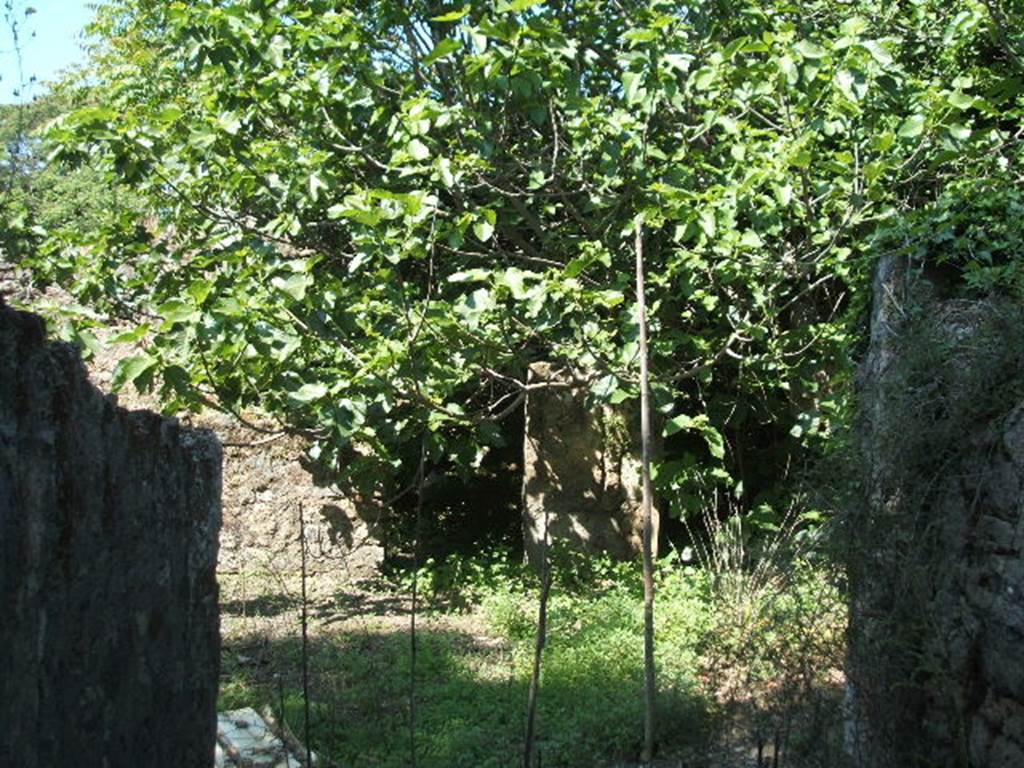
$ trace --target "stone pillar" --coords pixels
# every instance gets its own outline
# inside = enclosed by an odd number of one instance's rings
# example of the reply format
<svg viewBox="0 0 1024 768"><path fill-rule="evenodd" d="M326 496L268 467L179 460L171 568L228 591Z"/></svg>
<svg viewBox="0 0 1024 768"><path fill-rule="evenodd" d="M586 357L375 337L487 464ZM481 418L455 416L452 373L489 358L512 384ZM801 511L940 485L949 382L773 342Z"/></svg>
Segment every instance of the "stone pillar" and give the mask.
<svg viewBox="0 0 1024 768"><path fill-rule="evenodd" d="M642 548L642 491L640 454L637 436L640 418L633 409L588 403L586 390L558 377L552 364L542 362L531 365L528 378L530 385L551 384L529 390L526 402L523 497L523 525L526 556L533 567L539 568L546 525L551 541L581 552L601 552L623 559L639 556Z"/></svg>
<svg viewBox="0 0 1024 768"><path fill-rule="evenodd" d="M221 487L221 449L211 433L182 429L177 422L152 413L124 411L91 385L76 351L65 345L46 343L42 319L10 310L0 300L0 594L4 607L0 627L0 765L27 768L211 767L214 754L219 657L216 569Z"/></svg>
<svg viewBox="0 0 1024 768"><path fill-rule="evenodd" d="M1024 765L1024 404L1024 311L1012 300L970 300L944 295L940 282L891 261L878 265L871 345L859 379L858 465L863 492L846 517L850 547L851 618L848 670L848 746L854 764L862 768L900 768L911 765L994 768Z"/></svg>

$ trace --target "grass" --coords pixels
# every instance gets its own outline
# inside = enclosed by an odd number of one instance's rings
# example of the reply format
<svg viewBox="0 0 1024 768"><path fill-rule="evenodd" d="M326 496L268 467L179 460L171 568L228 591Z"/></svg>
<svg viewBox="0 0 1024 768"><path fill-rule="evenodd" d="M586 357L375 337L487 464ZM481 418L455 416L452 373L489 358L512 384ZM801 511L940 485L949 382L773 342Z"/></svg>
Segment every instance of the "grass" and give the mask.
<svg viewBox="0 0 1024 768"><path fill-rule="evenodd" d="M416 749L420 767L491 768L520 765L536 607L536 581L525 569L502 558L429 564L420 577L427 605L419 622ZM562 576L552 593L538 718L539 758L545 768L617 766L635 761L642 733L642 594L638 567L588 560L560 568ZM408 604L403 583L374 583L342 588L316 578L310 598L311 739L314 749L345 767L405 768L410 765ZM779 664L761 656L744 669L743 650L750 641L769 642L729 623L734 612L717 600L713 580L702 570L666 564L660 569L657 617L659 689L659 759L671 766L705 753L741 720L713 687L723 685L714 675L724 660L735 667L763 700ZM278 712L283 701L286 720L296 734L302 733L297 579L292 578L222 577L224 642L221 708L269 705ZM790 602L822 602L804 579L803 594L791 590ZM779 608L792 619L792 606ZM717 638L729 628L723 646Z"/></svg>

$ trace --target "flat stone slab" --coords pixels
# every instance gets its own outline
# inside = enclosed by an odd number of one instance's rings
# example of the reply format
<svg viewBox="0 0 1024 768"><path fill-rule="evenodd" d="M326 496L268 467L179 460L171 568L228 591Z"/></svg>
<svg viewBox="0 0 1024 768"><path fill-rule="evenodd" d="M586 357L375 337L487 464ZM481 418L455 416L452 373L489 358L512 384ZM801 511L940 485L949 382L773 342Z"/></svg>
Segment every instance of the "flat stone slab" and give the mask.
<svg viewBox="0 0 1024 768"><path fill-rule="evenodd" d="M261 715L250 707L218 713L217 739L215 768L303 768L305 761L294 754L274 732ZM314 756L313 764L318 764Z"/></svg>

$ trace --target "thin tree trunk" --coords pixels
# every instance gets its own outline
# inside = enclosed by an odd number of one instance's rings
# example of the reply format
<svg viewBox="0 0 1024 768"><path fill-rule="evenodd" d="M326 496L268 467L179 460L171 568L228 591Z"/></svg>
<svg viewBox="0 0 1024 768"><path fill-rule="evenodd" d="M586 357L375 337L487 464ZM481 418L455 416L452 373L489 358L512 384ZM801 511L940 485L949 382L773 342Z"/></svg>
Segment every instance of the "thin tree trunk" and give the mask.
<svg viewBox="0 0 1024 768"><path fill-rule="evenodd" d="M531 768L534 749L536 709L538 700L543 649L546 643L547 609L552 580L549 555L548 516L545 510L544 536L542 550L541 579L541 587L533 667L529 692L523 763L524 768Z"/></svg>
<svg viewBox="0 0 1024 768"><path fill-rule="evenodd" d="M644 606L644 701L645 705L644 738L641 760L643 764L649 764L653 758L655 738L656 686L654 655L654 619L653 534L654 528L651 479L652 442L650 420L650 399L644 269L642 221L639 216L634 221L635 235L636 285L639 337L641 409L642 477L643 534L642 554L643 558Z"/></svg>

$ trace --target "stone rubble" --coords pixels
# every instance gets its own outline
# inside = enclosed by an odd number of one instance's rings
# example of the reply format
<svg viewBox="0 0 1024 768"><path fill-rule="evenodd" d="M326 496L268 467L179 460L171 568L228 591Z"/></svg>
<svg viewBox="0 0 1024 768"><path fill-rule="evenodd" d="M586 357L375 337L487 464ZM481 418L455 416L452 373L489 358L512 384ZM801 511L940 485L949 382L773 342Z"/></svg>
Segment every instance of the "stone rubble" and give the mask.
<svg viewBox="0 0 1024 768"><path fill-rule="evenodd" d="M215 768L302 768L305 762L294 754L275 733L261 715L250 707L218 713ZM314 755L313 764L318 764Z"/></svg>

